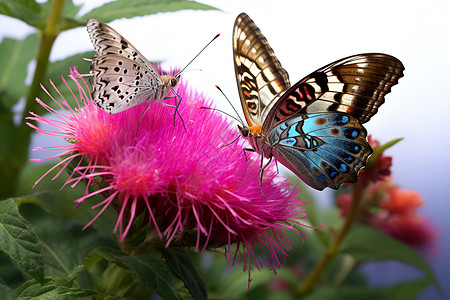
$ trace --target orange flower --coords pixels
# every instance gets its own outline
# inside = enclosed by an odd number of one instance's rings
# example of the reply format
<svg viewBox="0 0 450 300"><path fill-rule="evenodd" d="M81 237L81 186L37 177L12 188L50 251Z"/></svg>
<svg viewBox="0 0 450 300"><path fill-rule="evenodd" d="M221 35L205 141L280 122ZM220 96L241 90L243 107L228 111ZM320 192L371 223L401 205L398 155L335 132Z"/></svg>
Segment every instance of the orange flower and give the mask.
<svg viewBox="0 0 450 300"><path fill-rule="evenodd" d="M410 214L415 213L416 210L425 203L425 202L418 191L413 191L403 190L396 188L391 188L387 190L388 197L388 201L381 202L381 207L383 208L392 214Z"/></svg>

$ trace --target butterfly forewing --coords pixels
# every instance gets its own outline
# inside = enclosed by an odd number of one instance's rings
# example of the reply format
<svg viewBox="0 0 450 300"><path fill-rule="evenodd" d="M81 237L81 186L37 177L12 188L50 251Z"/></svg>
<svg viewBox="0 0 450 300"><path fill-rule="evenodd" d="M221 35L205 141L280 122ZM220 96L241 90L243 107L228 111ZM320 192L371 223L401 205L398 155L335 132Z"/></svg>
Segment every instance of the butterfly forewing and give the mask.
<svg viewBox="0 0 450 300"><path fill-rule="evenodd" d="M244 12L237 17L234 27L233 40L233 51L236 76L241 102L247 122L250 126L263 124L262 123L269 109L290 86L288 75L281 65L267 41L259 29Z"/></svg>
<svg viewBox="0 0 450 300"><path fill-rule="evenodd" d="M91 81L93 88L92 94L95 102L105 111L109 113L117 113L147 101L158 101L163 99L173 85L170 84L173 77L167 76L161 77L155 68L139 51L117 32L109 26L102 22L94 19L87 19L87 29L93 45L97 53L92 60L91 68L92 72L92 76Z"/></svg>
<svg viewBox="0 0 450 300"><path fill-rule="evenodd" d="M275 126L267 135L267 139L271 147L272 155L281 163L293 172L306 183L312 187L321 190L327 187L337 189L343 182L356 182L359 170L364 167L367 157L373 152L366 139L367 132L354 117L341 113L323 113L321 114L305 114L294 117Z"/></svg>
<svg viewBox="0 0 450 300"><path fill-rule="evenodd" d="M95 19L87 19L87 30L98 57L110 54L117 54L125 57L147 67L148 69L152 69L156 74L159 74L154 67L135 47L116 31L105 23Z"/></svg>
<svg viewBox="0 0 450 300"><path fill-rule="evenodd" d="M398 83L398 79L403 76L404 67L400 61L394 57L389 55L376 53L370 53L351 56L334 62L312 73L291 87L276 104L267 116L266 122L263 126L263 131L267 130L276 124L297 113L313 113L334 111L347 113L357 118L360 123L365 123L373 116L384 102L384 96L390 92L392 86Z"/></svg>

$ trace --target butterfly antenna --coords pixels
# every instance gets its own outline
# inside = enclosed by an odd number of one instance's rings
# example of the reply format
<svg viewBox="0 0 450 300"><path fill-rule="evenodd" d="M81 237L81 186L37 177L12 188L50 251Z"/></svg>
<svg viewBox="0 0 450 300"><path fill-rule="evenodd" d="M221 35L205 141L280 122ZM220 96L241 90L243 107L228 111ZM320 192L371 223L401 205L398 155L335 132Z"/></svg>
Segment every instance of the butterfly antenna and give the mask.
<svg viewBox="0 0 450 300"><path fill-rule="evenodd" d="M232 103L222 90L218 85L214 86L219 90L228 102L236 114L237 116L237 118L233 117L232 118L238 121L244 126L244 122L243 121L239 115L239 114L235 108Z"/></svg>
<svg viewBox="0 0 450 300"><path fill-rule="evenodd" d="M199 109L207 109L220 112L221 113L228 116L233 119L239 122L241 122L241 120L237 118L222 110L216 108L208 107L204 107L200 106L196 108Z"/></svg>
<svg viewBox="0 0 450 300"><path fill-rule="evenodd" d="M179 76L193 61L208 47L214 40L220 36L220 33L216 35L211 41L207 43L193 59L180 71L175 75L175 77L179 77Z"/></svg>

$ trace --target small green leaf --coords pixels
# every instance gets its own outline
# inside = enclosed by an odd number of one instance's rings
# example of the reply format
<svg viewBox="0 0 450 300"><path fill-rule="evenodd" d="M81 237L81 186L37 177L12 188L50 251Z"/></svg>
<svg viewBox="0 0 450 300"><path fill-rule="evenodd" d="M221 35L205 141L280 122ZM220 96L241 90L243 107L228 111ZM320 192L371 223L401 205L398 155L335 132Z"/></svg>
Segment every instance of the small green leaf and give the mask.
<svg viewBox="0 0 450 300"><path fill-rule="evenodd" d="M14 18L21 20L30 25L35 26L35 24L42 23L42 19L43 17L41 13L41 7L36 1L32 0L2 0L0 3L0 13Z"/></svg>
<svg viewBox="0 0 450 300"><path fill-rule="evenodd" d="M88 290L75 288L71 288L71 283L62 278L56 277L46 277L44 283L42 284L34 280L30 280L15 290L10 299L28 299L47 300L74 299L85 298L90 296L99 295L94 291Z"/></svg>
<svg viewBox="0 0 450 300"><path fill-rule="evenodd" d="M194 299L207 299L207 292L205 284L203 280L198 273L186 249L179 249L161 248L160 251L165 258L169 266L176 275L182 280Z"/></svg>
<svg viewBox="0 0 450 300"><path fill-rule="evenodd" d="M347 236L340 246L340 252L350 254L358 261L373 261L396 260L414 266L425 273L432 282L438 287L437 280L433 271L426 261L414 250L402 243L391 238L380 231L366 226L357 226Z"/></svg>
<svg viewBox="0 0 450 300"><path fill-rule="evenodd" d="M41 282L44 280L44 259L42 249L37 237L28 225L23 217L21 217L13 199L8 199L0 202L0 249L4 252L27 273L37 280Z"/></svg>
<svg viewBox="0 0 450 300"><path fill-rule="evenodd" d="M36 56L38 44L38 39L37 34L31 34L23 40L17 40L9 38L4 38L0 46L0 73L0 100L4 106L9 108L13 106L21 97L25 95L27 88L25 84L25 80L27 75L27 66L32 59Z"/></svg>
<svg viewBox="0 0 450 300"><path fill-rule="evenodd" d="M116 263L121 267L131 270L144 285L164 299L181 299L175 286L175 279L168 266L161 260L151 256L130 256L116 249L102 247L94 250L88 257L85 262L85 268L89 268L95 263L99 261L103 258L110 262Z"/></svg>
<svg viewBox="0 0 450 300"><path fill-rule="evenodd" d="M99 7L94 9L79 19L86 21L85 20L89 18L95 18L105 22L110 22L119 18L131 18L137 16L142 16L154 14L161 12L165 12L176 11L186 9L211 10L216 9L214 7L193 1L183 0L175 0L171 1L163 0L135 0L131 6L129 1L125 0L119 0L107 3Z"/></svg>
<svg viewBox="0 0 450 300"><path fill-rule="evenodd" d="M398 143L399 142L403 140L403 138L398 138L393 140L392 140L378 147L373 150L373 154L369 157L369 159L367 163L367 167L371 166L375 161L375 160L382 152Z"/></svg>

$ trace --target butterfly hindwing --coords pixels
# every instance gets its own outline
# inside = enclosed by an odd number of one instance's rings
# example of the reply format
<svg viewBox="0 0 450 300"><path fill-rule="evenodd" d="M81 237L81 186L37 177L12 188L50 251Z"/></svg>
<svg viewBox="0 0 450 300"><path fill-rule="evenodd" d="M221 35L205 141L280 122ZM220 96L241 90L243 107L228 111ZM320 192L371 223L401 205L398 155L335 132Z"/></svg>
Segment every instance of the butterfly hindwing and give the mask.
<svg viewBox="0 0 450 300"><path fill-rule="evenodd" d="M234 27L233 38L233 51L236 76L241 102L247 122L250 126L263 124L262 123L270 107L290 86L288 74L282 67L269 44L259 29L244 12L237 17Z"/></svg>
<svg viewBox="0 0 450 300"><path fill-rule="evenodd" d="M341 113L314 113L296 116L285 121L272 128L267 135L267 140L271 147L272 155L281 163L293 172L306 183L312 187L322 191L325 187L338 188L343 182L356 182L359 170L364 166L367 158L373 151L366 140L367 131L354 117Z"/></svg>
<svg viewBox="0 0 450 300"><path fill-rule="evenodd" d="M400 61L394 57L386 54L374 53L368 53L351 56L337 61L317 70L298 82L287 91L273 107L267 117L266 122L263 126L263 131L297 113L340 112L344 112L357 118L360 123L365 123L373 116L384 102L384 96L390 92L392 86L398 83L399 78L403 76L404 67Z"/></svg>

